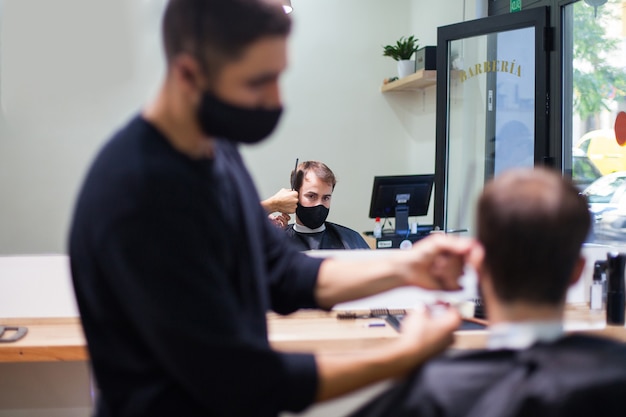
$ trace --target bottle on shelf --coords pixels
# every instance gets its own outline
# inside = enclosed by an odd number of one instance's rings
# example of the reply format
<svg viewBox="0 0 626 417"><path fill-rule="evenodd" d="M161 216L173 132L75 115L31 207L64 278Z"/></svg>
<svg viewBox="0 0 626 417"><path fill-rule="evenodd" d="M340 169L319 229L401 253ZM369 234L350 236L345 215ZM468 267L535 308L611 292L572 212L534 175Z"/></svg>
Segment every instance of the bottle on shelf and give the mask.
<svg viewBox="0 0 626 417"><path fill-rule="evenodd" d="M590 290L590 310L603 310L603 291L602 272L602 268L600 264L596 262L594 266L593 281Z"/></svg>
<svg viewBox="0 0 626 417"><path fill-rule="evenodd" d="M382 228L381 221L380 217L376 217L373 232L373 236L376 238L381 238L382 236Z"/></svg>

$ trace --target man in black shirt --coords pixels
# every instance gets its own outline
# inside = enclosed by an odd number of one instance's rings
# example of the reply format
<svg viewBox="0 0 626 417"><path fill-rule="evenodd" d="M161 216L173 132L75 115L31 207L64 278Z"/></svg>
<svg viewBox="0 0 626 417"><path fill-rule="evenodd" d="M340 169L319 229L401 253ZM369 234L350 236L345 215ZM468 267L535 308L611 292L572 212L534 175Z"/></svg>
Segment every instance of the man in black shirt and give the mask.
<svg viewBox="0 0 626 417"><path fill-rule="evenodd" d="M285 227L285 232L293 246L299 250L336 249L370 249L368 245L360 234L353 230L341 225L326 221L330 208L332 195L337 182L334 174L326 164L318 161L307 161L298 164L296 171L292 173L294 188L298 193L298 203L295 212L296 222Z"/></svg>
<svg viewBox="0 0 626 417"><path fill-rule="evenodd" d="M168 71L155 100L117 132L95 158L79 194L71 227L69 246L73 282L99 392L95 415L102 416L276 416L281 410L301 410L316 401L332 398L380 380L401 375L449 345L460 318L453 312L431 320L424 311L409 318L400 337L384 349L365 350L349 358L273 351L267 339L266 311L286 314L304 307L332 308L335 304L404 285L436 289L453 289L474 244L438 236L385 261L353 262L314 259L295 251L269 222L238 151L238 143L260 141L272 131L280 115L279 77L286 65L286 42L291 23L278 3L261 0L169 0L162 25Z"/></svg>

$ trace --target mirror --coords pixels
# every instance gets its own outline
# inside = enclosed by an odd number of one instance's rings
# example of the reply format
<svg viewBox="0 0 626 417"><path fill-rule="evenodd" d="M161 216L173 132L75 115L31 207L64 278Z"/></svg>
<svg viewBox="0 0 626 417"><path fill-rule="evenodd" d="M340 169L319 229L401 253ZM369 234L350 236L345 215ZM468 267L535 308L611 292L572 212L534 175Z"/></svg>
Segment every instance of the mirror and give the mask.
<svg viewBox="0 0 626 417"><path fill-rule="evenodd" d="M109 136L154 96L164 72L160 41L160 19L166 0L33 0L0 2L0 191L0 254L45 253L66 253L66 237L75 197L90 161ZM282 96L286 109L279 128L266 143L241 150L263 199L289 184L289 175L296 157L302 160L321 160L329 165L338 178L329 220L359 231L372 230L373 222L368 213L373 178L378 175L426 174L434 172L435 134L435 88L404 94L380 94L382 80L396 74L396 62L382 55L382 46L408 33L415 33L422 45L436 45L436 26L463 20L463 0L456 0L458 8L431 6L425 9L419 0L397 0L392 7L378 0L326 0L306 1L292 0L294 25L289 45L289 66L282 79ZM420 223L432 223L432 207L428 215L417 219Z"/></svg>

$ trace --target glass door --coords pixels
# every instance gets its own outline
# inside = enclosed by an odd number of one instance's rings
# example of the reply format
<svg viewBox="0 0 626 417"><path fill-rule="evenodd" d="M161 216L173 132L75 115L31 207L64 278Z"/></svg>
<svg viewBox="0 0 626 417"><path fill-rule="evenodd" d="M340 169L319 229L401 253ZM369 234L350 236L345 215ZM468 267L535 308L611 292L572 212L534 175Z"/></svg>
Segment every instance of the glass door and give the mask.
<svg viewBox="0 0 626 417"><path fill-rule="evenodd" d="M486 180L512 167L531 166L542 163L547 156L546 116L549 99L546 84L548 70L546 36L547 8L536 8L522 12L476 20L439 28L438 37L437 74L437 140L435 206L435 226L447 231L458 230L472 232L475 201Z"/></svg>

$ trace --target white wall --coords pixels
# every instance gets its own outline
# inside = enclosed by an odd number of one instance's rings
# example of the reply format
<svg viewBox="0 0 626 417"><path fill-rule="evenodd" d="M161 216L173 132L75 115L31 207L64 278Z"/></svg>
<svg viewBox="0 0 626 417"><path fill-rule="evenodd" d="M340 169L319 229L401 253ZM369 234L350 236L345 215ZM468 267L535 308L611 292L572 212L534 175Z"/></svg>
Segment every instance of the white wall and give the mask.
<svg viewBox="0 0 626 417"><path fill-rule="evenodd" d="M135 112L154 93L163 70L159 40L159 22L164 0L106 0L85 2L81 0L4 0L0 13L0 254L64 252L67 229L76 191L94 154L111 132Z"/></svg>

